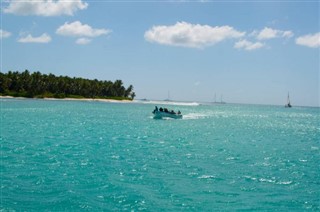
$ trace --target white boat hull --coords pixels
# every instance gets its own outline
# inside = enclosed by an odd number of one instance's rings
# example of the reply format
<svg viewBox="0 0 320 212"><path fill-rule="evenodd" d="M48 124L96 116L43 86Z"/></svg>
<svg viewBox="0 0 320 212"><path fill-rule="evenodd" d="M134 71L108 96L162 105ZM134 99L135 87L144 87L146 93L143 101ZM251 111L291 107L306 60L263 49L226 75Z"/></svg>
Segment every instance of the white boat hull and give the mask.
<svg viewBox="0 0 320 212"><path fill-rule="evenodd" d="M170 113L168 112L154 111L154 119L170 118L176 119L180 119L182 118L182 114Z"/></svg>

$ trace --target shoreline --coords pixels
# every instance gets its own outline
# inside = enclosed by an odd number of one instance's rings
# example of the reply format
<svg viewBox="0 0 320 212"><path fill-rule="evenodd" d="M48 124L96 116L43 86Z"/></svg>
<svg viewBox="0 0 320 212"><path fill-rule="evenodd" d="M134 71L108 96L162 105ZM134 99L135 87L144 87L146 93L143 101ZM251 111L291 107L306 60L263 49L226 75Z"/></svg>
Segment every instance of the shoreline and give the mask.
<svg viewBox="0 0 320 212"><path fill-rule="evenodd" d="M28 99L41 100L58 101L93 101L101 102L116 103L131 103L134 101L132 100L122 100L108 99L90 98L31 98L23 97L5 96L0 96L0 99Z"/></svg>
<svg viewBox="0 0 320 212"><path fill-rule="evenodd" d="M59 101L85 101L89 102L90 101L94 102L95 101L99 102L114 103L145 103L147 102L136 100L117 100L113 99L85 98L30 98L24 97L4 96L0 96L0 100L3 99L31 99L38 100ZM169 102L158 100L148 100L151 101L146 103L149 104L156 104L154 105L161 104L166 104L179 106L180 105L192 106L207 105L211 105L207 102L181 102L177 101ZM228 103L228 105L249 105L264 106L268 106L285 107L282 105L274 105L262 104L242 103ZM301 107L305 107L314 108L320 109L320 106L319 106L318 106L296 105L295 108Z"/></svg>

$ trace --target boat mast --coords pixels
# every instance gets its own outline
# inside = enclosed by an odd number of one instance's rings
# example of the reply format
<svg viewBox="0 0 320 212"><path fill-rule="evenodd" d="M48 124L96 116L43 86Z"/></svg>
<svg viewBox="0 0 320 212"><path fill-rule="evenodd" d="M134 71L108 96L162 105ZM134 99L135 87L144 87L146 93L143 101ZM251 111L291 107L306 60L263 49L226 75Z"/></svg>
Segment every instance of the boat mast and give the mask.
<svg viewBox="0 0 320 212"><path fill-rule="evenodd" d="M171 101L170 98L170 91L168 91L168 95L167 99L163 100L166 101Z"/></svg>
<svg viewBox="0 0 320 212"><path fill-rule="evenodd" d="M289 93L288 91L287 101L287 105L286 103L285 107L290 108L292 107L290 101Z"/></svg>

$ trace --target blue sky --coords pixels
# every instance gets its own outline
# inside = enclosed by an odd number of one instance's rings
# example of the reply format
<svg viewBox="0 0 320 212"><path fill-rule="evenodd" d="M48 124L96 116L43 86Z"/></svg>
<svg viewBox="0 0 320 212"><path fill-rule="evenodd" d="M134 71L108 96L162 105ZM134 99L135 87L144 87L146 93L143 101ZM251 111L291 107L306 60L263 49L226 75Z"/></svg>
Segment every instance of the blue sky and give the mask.
<svg viewBox="0 0 320 212"><path fill-rule="evenodd" d="M185 101L213 101L215 94L218 98L222 95L225 102L285 105L288 91L293 105L319 106L319 70L320 46L319 1L303 1L299 2L281 1L241 1L172 1L168 2L148 1L87 1L83 0L65 1L49 1L45 0L29 1L9 1L1 1L1 72L26 70L33 71L103 80L112 80L121 79L127 86L132 84L137 95L136 98L159 99L166 99L169 91L171 99Z"/></svg>

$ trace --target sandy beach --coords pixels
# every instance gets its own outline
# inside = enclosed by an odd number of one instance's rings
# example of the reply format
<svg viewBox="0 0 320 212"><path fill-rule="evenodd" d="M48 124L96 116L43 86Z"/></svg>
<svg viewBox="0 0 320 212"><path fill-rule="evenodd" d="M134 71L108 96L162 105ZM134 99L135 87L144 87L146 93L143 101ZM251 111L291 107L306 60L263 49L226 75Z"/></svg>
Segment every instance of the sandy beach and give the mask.
<svg viewBox="0 0 320 212"><path fill-rule="evenodd" d="M22 97L4 96L0 96L0 99L9 99L7 98L14 99L41 99L46 100L63 101L96 101L100 102L117 103L131 103L134 101L128 100L122 100L108 99L90 98L30 98Z"/></svg>

